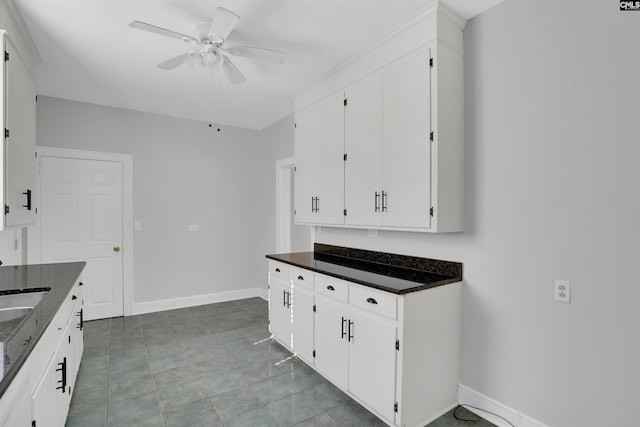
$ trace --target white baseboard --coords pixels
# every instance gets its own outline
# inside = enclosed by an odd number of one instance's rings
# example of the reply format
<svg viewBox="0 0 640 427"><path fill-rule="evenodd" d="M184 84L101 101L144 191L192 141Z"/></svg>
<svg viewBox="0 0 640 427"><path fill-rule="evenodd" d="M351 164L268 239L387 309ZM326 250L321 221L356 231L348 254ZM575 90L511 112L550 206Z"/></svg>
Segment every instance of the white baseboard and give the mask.
<svg viewBox="0 0 640 427"><path fill-rule="evenodd" d="M499 427L512 427L502 419L481 410L489 411L498 415L508 420L514 427L549 427L544 424L482 394L459 383L458 401L460 405L469 405L482 409L478 410L468 407L464 407Z"/></svg>
<svg viewBox="0 0 640 427"><path fill-rule="evenodd" d="M133 303L132 308L132 314L143 314L202 305L235 300L255 297L259 297L265 300L268 300L268 291L263 288L251 288L240 290L216 293L169 299L152 301L139 303Z"/></svg>

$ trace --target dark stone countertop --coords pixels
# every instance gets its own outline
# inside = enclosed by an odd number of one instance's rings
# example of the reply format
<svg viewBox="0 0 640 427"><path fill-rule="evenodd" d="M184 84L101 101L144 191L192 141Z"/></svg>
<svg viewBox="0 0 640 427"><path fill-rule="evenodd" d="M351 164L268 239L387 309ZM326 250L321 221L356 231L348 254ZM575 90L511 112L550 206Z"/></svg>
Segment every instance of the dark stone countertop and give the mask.
<svg viewBox="0 0 640 427"><path fill-rule="evenodd" d="M445 261L379 252L319 244L314 244L314 251L266 255L267 258L374 288L397 294L405 294L462 281L462 264L457 262Z"/></svg>
<svg viewBox="0 0 640 427"><path fill-rule="evenodd" d="M20 318L0 323L0 342L4 343L4 375L0 381L0 397L1 397L34 348L45 330L59 309L83 270L85 262L13 266L0 266L0 295L4 295L22 292L35 292L43 290L50 290L30 313Z"/></svg>

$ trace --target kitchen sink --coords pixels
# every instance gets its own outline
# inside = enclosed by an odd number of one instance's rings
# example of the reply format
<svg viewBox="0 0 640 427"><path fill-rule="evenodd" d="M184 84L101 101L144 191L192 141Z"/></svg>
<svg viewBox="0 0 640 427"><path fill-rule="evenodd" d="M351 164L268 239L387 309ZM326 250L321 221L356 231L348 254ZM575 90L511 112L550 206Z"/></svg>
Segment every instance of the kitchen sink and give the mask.
<svg viewBox="0 0 640 427"><path fill-rule="evenodd" d="M0 295L0 311L15 309L24 309L29 308L31 309L37 305L49 291L42 291L40 292L24 292L6 295Z"/></svg>
<svg viewBox="0 0 640 427"><path fill-rule="evenodd" d="M33 310L33 307L16 307L12 308L8 308L0 309L0 322L8 321L16 319L24 316L28 314Z"/></svg>

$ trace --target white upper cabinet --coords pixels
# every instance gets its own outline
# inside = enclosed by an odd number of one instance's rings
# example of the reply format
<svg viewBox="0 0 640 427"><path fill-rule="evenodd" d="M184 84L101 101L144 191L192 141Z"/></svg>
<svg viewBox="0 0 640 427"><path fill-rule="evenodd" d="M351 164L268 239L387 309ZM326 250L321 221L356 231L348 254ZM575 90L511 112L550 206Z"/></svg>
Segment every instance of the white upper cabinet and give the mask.
<svg viewBox="0 0 640 427"><path fill-rule="evenodd" d="M4 201L4 220L0 225L0 230L4 227L19 226L30 224L35 221L35 214L34 199L36 166L35 151L36 105L36 84L22 56L6 33L2 32L2 42L4 50L4 63L2 69L2 105L3 158L1 164Z"/></svg>
<svg viewBox="0 0 640 427"><path fill-rule="evenodd" d="M296 223L408 231L437 232L463 231L463 196L464 166L462 30L465 22L439 3L413 21L351 60L296 97L296 123L316 121L315 141L308 134L309 130L296 129L296 165L306 170L315 170L319 174L296 175ZM335 174L330 178L334 196L331 207L338 213L339 196L343 196L344 218L334 222L310 213L317 209L318 190L305 190L326 182L325 177L320 175L330 145L332 159L338 158L337 147L324 132L340 133L341 124L344 137L343 191L339 184L339 164L335 164ZM345 94L342 122L338 110L332 118L318 107L331 98L338 99ZM320 196L320 212L325 203Z"/></svg>
<svg viewBox="0 0 640 427"><path fill-rule="evenodd" d="M321 100L296 114L295 145L296 164L295 169L295 223L314 224L340 225L344 223L344 95L341 90Z"/></svg>

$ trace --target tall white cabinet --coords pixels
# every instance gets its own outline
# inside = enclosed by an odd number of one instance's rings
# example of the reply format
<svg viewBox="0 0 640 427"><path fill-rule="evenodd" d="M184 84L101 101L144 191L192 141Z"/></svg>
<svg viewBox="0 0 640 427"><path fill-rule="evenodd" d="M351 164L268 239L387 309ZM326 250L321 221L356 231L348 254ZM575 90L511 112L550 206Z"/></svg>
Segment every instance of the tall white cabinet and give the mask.
<svg viewBox="0 0 640 427"><path fill-rule="evenodd" d="M303 224L317 224L340 225L344 223L343 215L344 201L344 92L337 92L297 113L295 128L295 150L296 154L295 177L295 222Z"/></svg>
<svg viewBox="0 0 640 427"><path fill-rule="evenodd" d="M458 372L460 345L460 282L404 294L390 293L352 282L270 260L270 326L273 337L338 387L390 425L414 427L423 426L455 406L457 400ZM282 315L283 298L282 286L291 291L291 303L287 315ZM272 272L286 273L289 281L288 286ZM281 325L285 317L289 320L286 326Z"/></svg>
<svg viewBox="0 0 640 427"><path fill-rule="evenodd" d="M4 219L0 224L0 230L6 227L26 225L35 222L35 168L36 86L34 78L21 54L5 31L0 31L0 36L2 40L4 60L0 73L3 84L2 91L1 114L3 125L0 129L3 133L3 146L0 178L2 182L4 205Z"/></svg>
<svg viewBox="0 0 640 427"><path fill-rule="evenodd" d="M347 227L430 232L463 231L463 144L463 73L462 32L465 22L439 3L402 29L389 36L342 66L296 98L296 122L295 149L296 165L303 165L296 175L296 223ZM330 221L320 215L307 215L310 205L313 212L317 190L311 190L327 177L319 173L309 173L313 164L322 171L322 152L327 151L329 139L321 134L329 129L344 136L343 151L332 153L331 184L337 197L343 194L342 210L338 204L338 197L332 200L332 212L342 212L344 218L335 217ZM344 95L344 109L341 116L335 101L331 115L316 111L326 100L334 98L338 101ZM316 140L309 138L297 128L307 121L317 121ZM331 145L331 150L339 151L337 143ZM344 161L340 166L337 161L341 156Z"/></svg>

